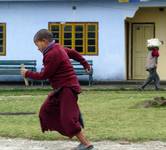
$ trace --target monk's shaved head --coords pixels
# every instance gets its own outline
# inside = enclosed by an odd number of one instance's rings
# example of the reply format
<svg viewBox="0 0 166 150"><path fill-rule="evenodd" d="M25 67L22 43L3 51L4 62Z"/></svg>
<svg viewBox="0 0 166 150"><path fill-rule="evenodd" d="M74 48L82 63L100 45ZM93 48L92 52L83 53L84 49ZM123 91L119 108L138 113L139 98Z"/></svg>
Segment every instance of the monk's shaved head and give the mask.
<svg viewBox="0 0 166 150"><path fill-rule="evenodd" d="M34 39L33 37L34 42L45 40L49 40L47 41L52 42L53 40L53 34L49 31L46 29L42 29L40 30L35 34Z"/></svg>

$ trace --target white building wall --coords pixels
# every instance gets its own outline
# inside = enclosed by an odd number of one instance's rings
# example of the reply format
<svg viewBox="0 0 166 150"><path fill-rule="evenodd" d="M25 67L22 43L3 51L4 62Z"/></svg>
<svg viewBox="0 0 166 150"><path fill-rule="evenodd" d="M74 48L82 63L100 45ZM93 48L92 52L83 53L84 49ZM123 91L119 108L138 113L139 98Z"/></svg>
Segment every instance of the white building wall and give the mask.
<svg viewBox="0 0 166 150"><path fill-rule="evenodd" d="M0 56L0 59L33 59L37 60L37 67L39 71L42 66L42 55L37 51L35 46L33 42L33 36L39 29L44 28L48 28L48 22L73 22L71 21L80 22L99 22L99 56L85 56L85 58L93 60L94 64L94 80L125 80L126 78L125 38L124 30L125 32L124 23L125 19L128 15L128 17L133 16L138 7L138 4L121 4L114 2L74 2L70 3L60 2L0 2L0 22L5 22L7 29L7 40L6 38L7 46L7 52L6 56ZM75 11L71 9L73 5L77 7Z"/></svg>

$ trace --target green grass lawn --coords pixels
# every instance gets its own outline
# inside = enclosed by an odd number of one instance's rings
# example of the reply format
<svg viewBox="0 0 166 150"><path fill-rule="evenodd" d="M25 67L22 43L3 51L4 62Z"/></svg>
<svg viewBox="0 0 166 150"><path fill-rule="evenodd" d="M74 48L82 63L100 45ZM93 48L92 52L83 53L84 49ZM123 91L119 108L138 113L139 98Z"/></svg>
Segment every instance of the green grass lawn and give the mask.
<svg viewBox="0 0 166 150"><path fill-rule="evenodd" d="M134 141L157 140L161 140L166 141L166 108L162 107L163 108L130 108L142 101L152 99L157 96L162 96L166 97L166 91L147 91L143 92L133 91L115 91L109 90L105 91L95 90L87 90L82 93L79 98L79 102L85 121L86 129L86 133L89 138L94 141L103 140L127 140ZM42 103L46 97L48 92L51 89L45 90L24 90L4 90L0 89L0 112L20 112L18 111L36 112L36 115L22 116L4 116L0 115L0 136L7 137L18 137L42 140L67 139L55 132L48 132L45 134L41 133L38 117L38 112Z"/></svg>

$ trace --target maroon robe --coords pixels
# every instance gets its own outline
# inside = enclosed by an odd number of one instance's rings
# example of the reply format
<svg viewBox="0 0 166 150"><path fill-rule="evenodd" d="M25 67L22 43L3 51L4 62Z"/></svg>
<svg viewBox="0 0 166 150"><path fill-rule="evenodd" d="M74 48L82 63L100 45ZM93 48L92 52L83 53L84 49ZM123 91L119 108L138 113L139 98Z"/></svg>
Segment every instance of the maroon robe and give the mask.
<svg viewBox="0 0 166 150"><path fill-rule="evenodd" d="M79 61L84 67L85 69L89 69L90 67L86 60L77 52L74 50L67 48L63 48L61 45L57 44L53 44L44 52L43 65L44 63L44 68L41 72L37 72L27 71L25 75L25 77L34 79L38 80L42 80L49 79L50 83L54 90L54 92L51 92L41 107L39 115L41 126L43 132L49 130L53 131L53 130L57 131L63 135L70 137L74 136L81 131L80 116L80 112L79 107L77 103L77 95L81 92L79 83L77 77L75 73L72 65L69 58Z"/></svg>

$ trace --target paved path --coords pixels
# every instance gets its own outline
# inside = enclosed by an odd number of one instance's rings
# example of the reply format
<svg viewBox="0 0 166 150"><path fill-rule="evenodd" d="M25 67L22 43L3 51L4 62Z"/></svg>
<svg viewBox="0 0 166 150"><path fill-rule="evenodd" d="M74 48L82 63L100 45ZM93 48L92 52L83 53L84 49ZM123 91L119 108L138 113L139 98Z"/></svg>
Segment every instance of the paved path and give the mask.
<svg viewBox="0 0 166 150"><path fill-rule="evenodd" d="M36 141L20 139L12 139L0 138L0 150L69 150L74 147L78 144L77 142L61 141ZM106 141L102 141L104 142L95 142L93 143L95 146L97 150L166 150L166 142L155 141L140 143L119 142Z"/></svg>

